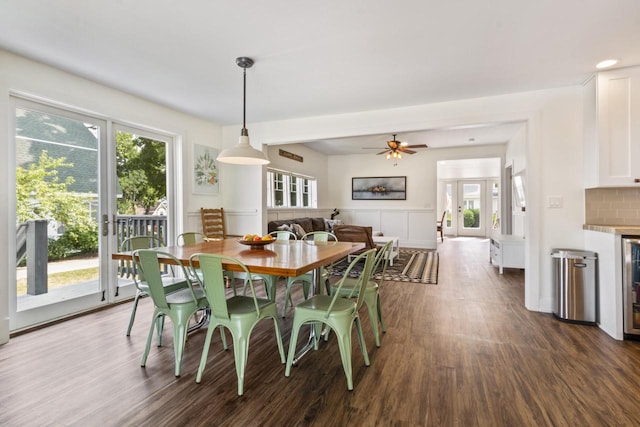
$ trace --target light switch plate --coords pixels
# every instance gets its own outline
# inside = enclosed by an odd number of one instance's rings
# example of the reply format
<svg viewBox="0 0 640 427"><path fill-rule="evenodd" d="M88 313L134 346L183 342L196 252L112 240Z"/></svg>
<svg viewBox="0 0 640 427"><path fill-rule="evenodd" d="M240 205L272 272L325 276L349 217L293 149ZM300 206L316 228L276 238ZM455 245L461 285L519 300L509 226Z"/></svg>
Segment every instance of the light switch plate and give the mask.
<svg viewBox="0 0 640 427"><path fill-rule="evenodd" d="M548 199L548 207L551 208L561 208L563 203L563 199L562 196L549 196Z"/></svg>

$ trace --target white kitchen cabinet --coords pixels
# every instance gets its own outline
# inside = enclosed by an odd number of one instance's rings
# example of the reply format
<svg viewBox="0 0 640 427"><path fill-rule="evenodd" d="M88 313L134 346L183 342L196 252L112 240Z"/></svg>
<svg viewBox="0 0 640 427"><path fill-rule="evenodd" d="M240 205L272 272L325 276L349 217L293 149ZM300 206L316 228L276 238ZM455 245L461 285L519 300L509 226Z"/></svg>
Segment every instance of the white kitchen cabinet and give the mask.
<svg viewBox="0 0 640 427"><path fill-rule="evenodd" d="M598 73L595 77L585 84L583 96L584 106L584 138L585 184L587 188L603 187L640 186L640 66Z"/></svg>
<svg viewBox="0 0 640 427"><path fill-rule="evenodd" d="M503 268L518 268L523 269L525 264L524 245L525 241L523 237L514 235L493 235L490 240L490 263L491 263L499 268L499 273L503 274Z"/></svg>

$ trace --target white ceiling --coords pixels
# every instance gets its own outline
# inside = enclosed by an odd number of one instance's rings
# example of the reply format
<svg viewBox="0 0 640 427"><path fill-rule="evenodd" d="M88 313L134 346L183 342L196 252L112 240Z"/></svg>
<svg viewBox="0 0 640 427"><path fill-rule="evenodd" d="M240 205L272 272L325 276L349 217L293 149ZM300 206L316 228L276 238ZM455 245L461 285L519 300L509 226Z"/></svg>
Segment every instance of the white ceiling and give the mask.
<svg viewBox="0 0 640 427"><path fill-rule="evenodd" d="M523 127L525 123L513 123L483 124L469 125L460 127L441 129L432 129L412 132L396 133L396 140L406 142L410 145L419 144L426 144L429 149L463 146L504 144ZM387 148L386 141L394 139L392 134L382 134L365 136L320 140L304 143L308 147L329 155L360 154L367 153L378 154ZM416 155L425 148L415 148Z"/></svg>
<svg viewBox="0 0 640 427"><path fill-rule="evenodd" d="M0 1L0 47L157 102L225 125L242 122L242 71L234 64L237 56L250 56L257 62L247 73L247 123L264 121L382 109L580 84L594 72L594 63L609 57L621 58L620 66L640 65L640 0L467 0L325 1L177 0L55 0ZM422 135L412 143L438 144L429 141L430 135Z"/></svg>

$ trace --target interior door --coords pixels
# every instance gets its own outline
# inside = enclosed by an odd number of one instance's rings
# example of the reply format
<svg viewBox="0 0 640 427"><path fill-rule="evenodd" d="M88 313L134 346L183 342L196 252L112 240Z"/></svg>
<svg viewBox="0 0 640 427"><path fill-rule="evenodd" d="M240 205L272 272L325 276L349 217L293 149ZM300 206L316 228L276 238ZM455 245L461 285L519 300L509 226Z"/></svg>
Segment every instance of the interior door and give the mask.
<svg viewBox="0 0 640 427"><path fill-rule="evenodd" d="M106 199L106 182L104 173L107 169L106 142L107 123L102 119L12 96L11 100L14 127L15 175L16 271L15 286L10 286L10 329L15 330L106 304L108 299L105 294L109 271L105 263L109 243L99 233L99 212Z"/></svg>

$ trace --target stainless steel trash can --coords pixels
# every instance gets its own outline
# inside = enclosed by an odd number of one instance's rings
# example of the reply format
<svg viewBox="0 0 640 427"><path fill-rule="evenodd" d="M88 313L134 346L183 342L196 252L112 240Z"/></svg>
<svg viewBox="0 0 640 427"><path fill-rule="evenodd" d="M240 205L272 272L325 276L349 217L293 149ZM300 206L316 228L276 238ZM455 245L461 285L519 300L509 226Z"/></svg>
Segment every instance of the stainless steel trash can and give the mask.
<svg viewBox="0 0 640 427"><path fill-rule="evenodd" d="M554 315L561 320L578 323L596 324L599 319L598 284L597 278L598 270L598 257L596 252L568 249L553 249L551 253L553 265L553 282L555 290Z"/></svg>

